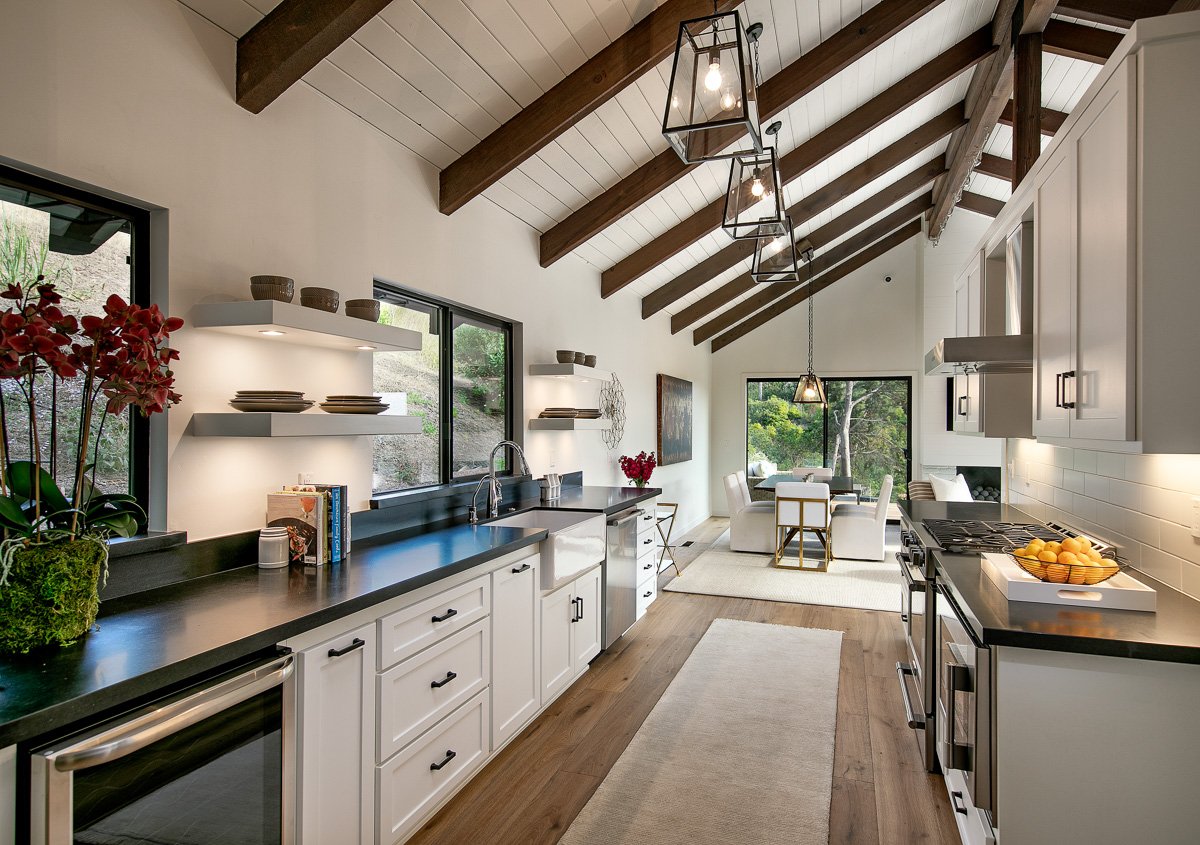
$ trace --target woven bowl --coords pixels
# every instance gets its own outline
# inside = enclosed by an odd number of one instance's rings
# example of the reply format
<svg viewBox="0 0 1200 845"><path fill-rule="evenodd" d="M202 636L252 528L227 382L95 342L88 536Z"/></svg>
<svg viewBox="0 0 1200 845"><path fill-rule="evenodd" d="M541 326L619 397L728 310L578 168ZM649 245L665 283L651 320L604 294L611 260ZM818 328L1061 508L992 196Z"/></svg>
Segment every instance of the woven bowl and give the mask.
<svg viewBox="0 0 1200 845"><path fill-rule="evenodd" d="M300 301L302 306L309 307L333 313L338 310L341 295L335 290L319 287L302 287L300 291Z"/></svg>
<svg viewBox="0 0 1200 845"><path fill-rule="evenodd" d="M573 358L573 363L581 365L585 363L585 357L584 353L580 352L575 352Z"/></svg>
<svg viewBox="0 0 1200 845"><path fill-rule="evenodd" d="M381 312L381 304L379 300L371 299L350 299L345 302L345 311L346 315L352 317L373 322L377 322Z"/></svg>
<svg viewBox="0 0 1200 845"><path fill-rule="evenodd" d="M294 280L288 277L265 275L259 275L250 277L251 294L254 300L275 300L285 302L291 302L294 295Z"/></svg>
<svg viewBox="0 0 1200 845"><path fill-rule="evenodd" d="M1021 557L1010 553L1015 562L1025 571L1044 582L1075 585L1095 585L1109 579L1120 571L1120 563L1110 558L1105 558L1104 564L1092 565L1054 563Z"/></svg>
<svg viewBox="0 0 1200 845"><path fill-rule="evenodd" d="M556 350L556 358L559 363L573 363L575 360L575 352L570 350Z"/></svg>
<svg viewBox="0 0 1200 845"><path fill-rule="evenodd" d="M584 365L590 367L595 367L597 362L597 355L585 355L584 361Z"/></svg>

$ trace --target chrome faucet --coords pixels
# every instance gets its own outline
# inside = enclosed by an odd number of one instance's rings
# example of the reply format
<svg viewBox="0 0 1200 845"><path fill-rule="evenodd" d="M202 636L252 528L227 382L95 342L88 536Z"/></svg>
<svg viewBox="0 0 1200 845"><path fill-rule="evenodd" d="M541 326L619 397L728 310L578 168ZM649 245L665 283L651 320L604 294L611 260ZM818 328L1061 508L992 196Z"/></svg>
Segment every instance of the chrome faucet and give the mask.
<svg viewBox="0 0 1200 845"><path fill-rule="evenodd" d="M489 469L487 474L481 479L474 492L468 513L470 523L474 524L478 523L476 500L480 490L485 482L489 484L488 493L488 518L496 518L499 514L499 507L502 501L502 488L495 471L495 457L498 451L507 446L514 450L518 458L522 474L529 475L530 471L521 446L512 440L503 440L494 446L489 457Z"/></svg>

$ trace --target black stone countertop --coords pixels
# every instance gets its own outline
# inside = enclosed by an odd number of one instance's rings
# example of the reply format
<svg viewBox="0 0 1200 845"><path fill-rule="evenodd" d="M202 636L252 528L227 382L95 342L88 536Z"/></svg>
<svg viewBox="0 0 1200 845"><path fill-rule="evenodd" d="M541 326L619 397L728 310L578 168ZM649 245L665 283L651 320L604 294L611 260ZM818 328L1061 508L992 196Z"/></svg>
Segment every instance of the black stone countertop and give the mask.
<svg viewBox="0 0 1200 845"><path fill-rule="evenodd" d="M277 642L541 541L547 534L541 529L460 525L396 541L383 537L356 544L349 561L318 568L265 570L250 565L102 603L97 629L72 646L23 656L0 656L0 747L59 729L85 718L100 718L154 694L254 655L273 653ZM557 508L613 513L658 494L657 488L567 488ZM547 507L535 499L506 503L504 513Z"/></svg>
<svg viewBox="0 0 1200 845"><path fill-rule="evenodd" d="M940 585L975 637L985 645L1008 646L1196 664L1200 664L1200 602L1137 571L1130 571L1131 576L1157 590L1157 609L1155 613L1121 610L1082 608L1034 602L1009 601L984 572L978 554L954 554L934 550ZM989 503L949 503L920 501L900 503L913 524L927 518L984 519L1032 522L1039 521L1015 508Z"/></svg>

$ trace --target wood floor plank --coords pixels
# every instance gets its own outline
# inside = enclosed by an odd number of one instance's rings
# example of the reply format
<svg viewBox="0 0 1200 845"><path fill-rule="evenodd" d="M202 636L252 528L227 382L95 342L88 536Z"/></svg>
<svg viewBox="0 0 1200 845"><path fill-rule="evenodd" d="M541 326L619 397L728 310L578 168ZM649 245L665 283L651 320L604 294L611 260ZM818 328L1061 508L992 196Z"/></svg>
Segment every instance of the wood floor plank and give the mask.
<svg viewBox="0 0 1200 845"><path fill-rule="evenodd" d="M851 715L866 716L868 712L867 705L865 663L863 657L863 647L861 641L844 636L842 647L841 664L839 682L838 715L845 713Z"/></svg>
<svg viewBox="0 0 1200 845"><path fill-rule="evenodd" d="M876 802L873 785L860 781L840 778L835 775L833 779L830 816L829 845L880 845L876 815Z"/></svg>
<svg viewBox="0 0 1200 845"><path fill-rule="evenodd" d="M838 713L835 735L834 777L869 782L873 781L873 761L871 749L869 719L866 715L862 716L845 713Z"/></svg>

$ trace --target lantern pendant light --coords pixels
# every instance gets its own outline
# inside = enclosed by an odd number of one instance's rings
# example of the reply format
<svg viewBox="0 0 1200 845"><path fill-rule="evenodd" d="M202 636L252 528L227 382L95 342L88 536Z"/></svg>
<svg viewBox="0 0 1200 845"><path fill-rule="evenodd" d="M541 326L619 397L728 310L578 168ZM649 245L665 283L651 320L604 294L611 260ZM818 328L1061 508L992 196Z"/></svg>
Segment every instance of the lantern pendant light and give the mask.
<svg viewBox="0 0 1200 845"><path fill-rule="evenodd" d="M763 29L759 22L744 32L738 11L718 14L714 3L714 15L683 21L680 26L669 86L662 133L684 162L690 164L763 151L755 75L749 45L756 42Z"/></svg>
<svg viewBox="0 0 1200 845"><path fill-rule="evenodd" d="M786 230L786 214L775 146L771 143L762 153L749 153L732 157L722 227L733 239L763 238L784 234ZM777 120L764 131L769 136L774 136L783 125Z"/></svg>
<svg viewBox="0 0 1200 845"><path fill-rule="evenodd" d="M809 244L803 251L804 260L809 264L808 317L808 368L806 374L799 380L793 400L795 404L818 404L827 407L827 401L822 381L814 372L814 311L815 293L812 289L813 271L813 248Z"/></svg>
<svg viewBox="0 0 1200 845"><path fill-rule="evenodd" d="M764 236L757 239L750 273L754 282L759 284L778 283L800 283L797 254L791 219L785 214L782 234Z"/></svg>

